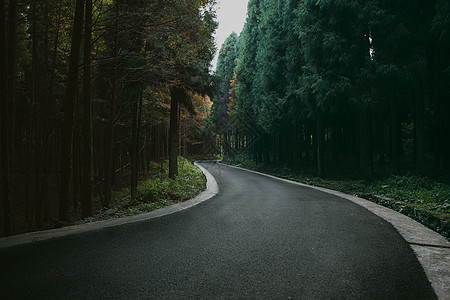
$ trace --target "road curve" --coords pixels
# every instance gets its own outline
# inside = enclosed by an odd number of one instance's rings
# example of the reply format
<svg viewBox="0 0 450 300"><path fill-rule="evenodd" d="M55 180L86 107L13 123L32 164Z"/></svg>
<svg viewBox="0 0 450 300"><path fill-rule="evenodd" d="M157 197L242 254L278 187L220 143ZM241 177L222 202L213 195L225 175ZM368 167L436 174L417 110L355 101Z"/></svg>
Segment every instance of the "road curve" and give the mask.
<svg viewBox="0 0 450 300"><path fill-rule="evenodd" d="M201 163L216 178L220 192L211 199L186 210L159 218L81 234L8 248L0 249L0 288L3 299L246 299L436 299L435 294L411 248L390 224L354 203L330 194L214 163Z"/></svg>

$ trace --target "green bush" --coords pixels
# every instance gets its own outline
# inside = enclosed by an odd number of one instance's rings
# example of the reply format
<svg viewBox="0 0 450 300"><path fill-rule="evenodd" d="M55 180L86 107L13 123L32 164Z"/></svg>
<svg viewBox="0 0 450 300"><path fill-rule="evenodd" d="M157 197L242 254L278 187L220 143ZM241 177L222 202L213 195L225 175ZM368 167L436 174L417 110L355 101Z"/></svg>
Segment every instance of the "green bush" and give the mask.
<svg viewBox="0 0 450 300"><path fill-rule="evenodd" d="M180 202L193 198L206 188L206 179L201 170L182 157L178 157L178 176L173 180L168 177L168 160L163 163L162 172L153 172L151 176L147 179L142 181L138 184L138 194L135 199L131 199L130 189L126 188L119 191L113 191L112 195L113 203L110 208L104 208L100 210L92 217L83 220L78 223L83 223L122 217L138 214L151 211ZM149 168L153 170L161 170L160 165L154 163Z"/></svg>

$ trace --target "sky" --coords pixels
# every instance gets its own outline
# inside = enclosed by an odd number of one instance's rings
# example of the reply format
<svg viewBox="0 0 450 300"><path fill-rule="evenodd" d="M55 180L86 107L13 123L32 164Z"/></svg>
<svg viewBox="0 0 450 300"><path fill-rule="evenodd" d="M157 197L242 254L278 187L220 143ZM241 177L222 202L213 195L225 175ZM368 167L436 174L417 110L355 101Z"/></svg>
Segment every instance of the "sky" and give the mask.
<svg viewBox="0 0 450 300"><path fill-rule="evenodd" d="M247 7L248 0L217 0L217 20L219 24L215 35L217 52L212 63L213 67L212 68L214 71L216 68L218 53L222 45L227 37L234 31L239 35L243 28L246 19Z"/></svg>

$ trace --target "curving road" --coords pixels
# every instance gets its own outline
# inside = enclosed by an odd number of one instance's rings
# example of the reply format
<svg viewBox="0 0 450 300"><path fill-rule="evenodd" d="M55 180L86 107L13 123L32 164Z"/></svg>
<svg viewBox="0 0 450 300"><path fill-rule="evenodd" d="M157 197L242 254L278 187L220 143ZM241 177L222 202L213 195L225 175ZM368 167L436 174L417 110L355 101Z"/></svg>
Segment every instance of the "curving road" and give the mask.
<svg viewBox="0 0 450 300"><path fill-rule="evenodd" d="M160 218L57 239L8 248L0 250L0 294L2 299L436 299L435 295L420 265L409 246L391 225L363 208L349 201L315 190L283 182L241 170L213 163L201 163L216 178L220 191L215 197L192 208Z"/></svg>

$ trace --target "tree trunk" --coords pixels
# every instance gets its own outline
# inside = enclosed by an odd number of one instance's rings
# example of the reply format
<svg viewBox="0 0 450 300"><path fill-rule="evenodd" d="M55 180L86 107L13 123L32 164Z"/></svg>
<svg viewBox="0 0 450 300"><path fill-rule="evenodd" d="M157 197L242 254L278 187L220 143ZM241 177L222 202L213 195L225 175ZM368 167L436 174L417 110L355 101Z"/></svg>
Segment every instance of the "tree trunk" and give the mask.
<svg viewBox="0 0 450 300"><path fill-rule="evenodd" d="M360 172L363 178L368 179L372 178L373 174L372 149L372 140L371 119L370 108L362 108L360 112Z"/></svg>
<svg viewBox="0 0 450 300"><path fill-rule="evenodd" d="M400 153L399 145L401 145L401 141L400 126L398 119L398 111L397 104L395 99L391 99L390 106L390 113L391 117L390 119L391 141L391 156L392 172L395 174L399 174L400 170L400 165L399 161Z"/></svg>
<svg viewBox="0 0 450 300"><path fill-rule="evenodd" d="M39 195L39 183L38 185L40 170L39 160L42 153L40 150L41 137L39 133L39 121L40 117L38 108L37 97L38 78L37 63L37 49L38 45L37 30L37 14L36 12L37 0L34 0L32 4L32 15L31 30L32 50L31 71L32 75L31 98L31 105L34 106L34 125L33 122L33 118L27 118L27 127L28 127L26 136L27 140L27 160L26 191L25 205L26 207L26 219L29 220L28 208L30 207L31 183L31 175L33 168L31 167L32 163L31 152L33 139L35 143L35 156L33 157L34 165L34 195ZM38 197L34 196L32 202L38 202ZM33 131L35 135L34 139L33 138Z"/></svg>
<svg viewBox="0 0 450 300"><path fill-rule="evenodd" d="M443 156L443 167L447 169L450 169L450 117L449 119L450 111L450 97L448 96L447 95L443 102L443 107L441 119L443 120L442 129L442 136L443 142L442 140L443 152L442 150Z"/></svg>
<svg viewBox="0 0 450 300"><path fill-rule="evenodd" d="M309 121L306 121L305 128L305 145L304 149L305 153L305 159L307 163L310 163L311 161L311 145L313 141L311 140L312 132L311 125Z"/></svg>
<svg viewBox="0 0 450 300"><path fill-rule="evenodd" d="M383 107L382 103L378 103L375 109L376 113L375 119L376 125L374 126L375 132L376 150L376 155L378 156L380 165L384 165L386 163L385 158L385 139L384 137L385 133L385 129L383 119Z"/></svg>
<svg viewBox="0 0 450 300"><path fill-rule="evenodd" d="M419 172L423 172L425 168L425 141L424 118L424 108L423 97L420 89L418 88L415 94L415 121L414 125L415 137L415 159L416 167Z"/></svg>
<svg viewBox="0 0 450 300"><path fill-rule="evenodd" d="M318 177L323 177L325 172L324 171L324 132L323 119L322 112L318 112L317 115L317 171Z"/></svg>
<svg viewBox="0 0 450 300"><path fill-rule="evenodd" d="M10 0L8 7L8 28L7 41L5 35L6 31L5 8L5 2L0 3L1 33L2 44L1 63L1 80L2 92L1 96L2 100L2 154L2 164L3 206L3 230L5 235L9 235L13 234L14 213L13 212L14 152L15 122L15 79L16 51L17 7L17 0ZM6 54L4 50L6 47Z"/></svg>
<svg viewBox="0 0 450 300"><path fill-rule="evenodd" d="M139 86L138 89L135 101L132 108L133 109L132 114L132 139L130 152L131 154L131 196L134 200L137 194L138 178L138 160L139 152L140 118L139 114L142 108L142 104L141 106L143 92L141 86Z"/></svg>
<svg viewBox="0 0 450 300"><path fill-rule="evenodd" d="M114 67L112 85L112 95L110 103L109 118L107 132L106 150L105 161L105 198L103 204L104 207L109 207L111 200L111 196L113 173L113 156L114 134L114 129L115 125L114 121L115 117L115 105L117 101L118 93L118 39L119 35L118 24L119 20L120 4L118 0L117 0L115 4L115 24L114 29L115 33L114 42Z"/></svg>
<svg viewBox="0 0 450 300"><path fill-rule="evenodd" d="M83 219L93 214L93 188L92 184L93 178L93 141L92 116L91 93L91 59L92 37L92 0L86 0L85 11L85 28L84 51L84 70L83 74L84 78L83 83L83 113L82 150L81 154L82 168L81 186L80 191L81 210Z"/></svg>
<svg viewBox="0 0 450 300"><path fill-rule="evenodd" d="M180 100L179 99L184 96L184 92L181 88L173 87L170 91L171 98L170 117L169 142L169 178L175 179L178 174L177 160L178 148L178 109Z"/></svg>
<svg viewBox="0 0 450 300"><path fill-rule="evenodd" d="M11 174L10 163L10 144L9 146L11 132L9 128L10 124L10 118L13 118L9 114L9 99L7 91L8 85L8 79L6 53L7 44L6 43L6 29L5 0L0 0L0 114L1 118L0 127L0 163L2 199L3 219L3 232L6 236L12 234L12 210L11 212L12 198ZM8 72L9 70L9 62L8 64ZM10 49L8 46L8 53Z"/></svg>
<svg viewBox="0 0 450 300"><path fill-rule="evenodd" d="M73 160L72 145L74 129L74 114L76 103L76 96L78 73L78 68L80 53L80 48L82 36L84 7L84 0L77 0L75 14L71 48L69 70L67 84L66 99L64 105L64 122L61 134L62 138L61 143L61 187L59 203L59 219L66 222L69 218L70 208L70 185L72 173L72 166Z"/></svg>
<svg viewBox="0 0 450 300"><path fill-rule="evenodd" d="M72 149L73 156L72 157L72 166L73 164L72 173L72 191L71 193L73 206L73 210L76 214L79 212L80 196L80 189L82 177L81 162L82 156L81 152L82 152L80 145L82 143L81 138L81 130L79 122L75 122L74 125L73 143L72 144L73 148ZM79 120L78 108L75 116L75 120Z"/></svg>

